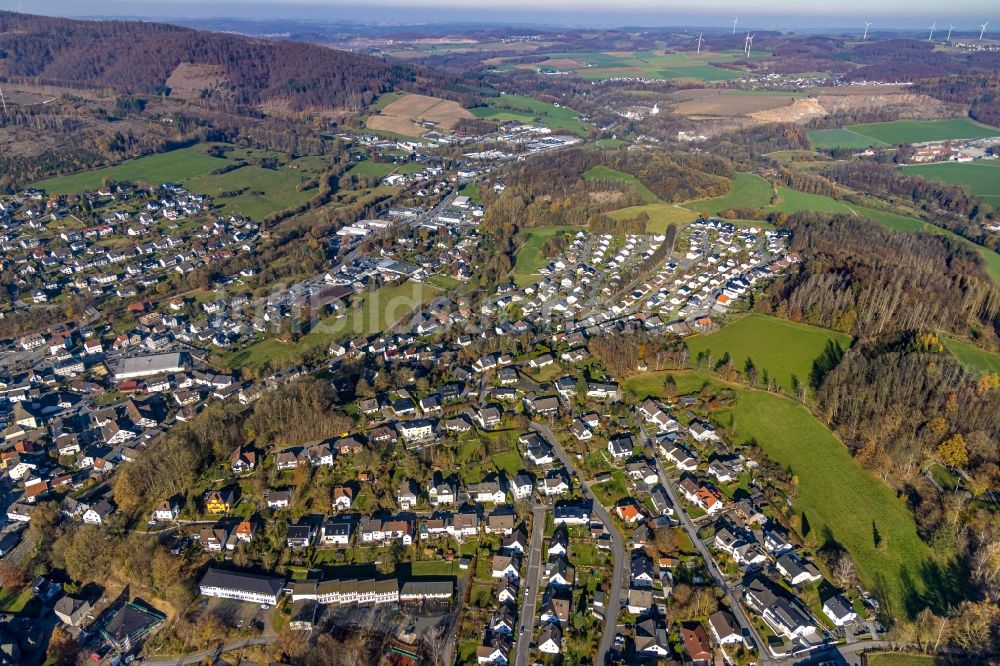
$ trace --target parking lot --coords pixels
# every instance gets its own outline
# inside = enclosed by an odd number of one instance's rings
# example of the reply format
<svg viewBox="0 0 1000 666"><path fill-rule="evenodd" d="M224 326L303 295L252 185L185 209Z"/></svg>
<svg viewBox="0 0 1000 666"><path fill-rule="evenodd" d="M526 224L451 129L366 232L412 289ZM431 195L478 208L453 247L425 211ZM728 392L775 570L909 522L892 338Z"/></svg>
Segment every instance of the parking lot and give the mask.
<svg viewBox="0 0 1000 666"><path fill-rule="evenodd" d="M225 626L240 629L253 629L261 630L270 626L274 608L263 609L257 604L228 599L210 598L199 602L193 619L197 621L209 615L215 615Z"/></svg>

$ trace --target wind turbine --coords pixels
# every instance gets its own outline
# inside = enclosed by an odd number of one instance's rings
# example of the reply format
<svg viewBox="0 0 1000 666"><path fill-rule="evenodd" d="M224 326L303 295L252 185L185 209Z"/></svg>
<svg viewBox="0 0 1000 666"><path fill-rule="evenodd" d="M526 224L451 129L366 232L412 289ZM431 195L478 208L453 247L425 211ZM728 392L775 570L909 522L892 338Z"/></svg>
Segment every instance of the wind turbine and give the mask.
<svg viewBox="0 0 1000 666"><path fill-rule="evenodd" d="M9 116L4 96L3 97L2 87L0 87L0 105L2 105L3 110L5 119Z"/></svg>
<svg viewBox="0 0 1000 666"><path fill-rule="evenodd" d="M948 33L946 39L947 43L951 41L951 37L954 26L950 24L949 27Z"/></svg>
<svg viewBox="0 0 1000 666"><path fill-rule="evenodd" d="M748 35L746 45L746 56L749 61L752 46L752 42L755 36L756 35Z"/></svg>
<svg viewBox="0 0 1000 666"><path fill-rule="evenodd" d="M736 30L738 21L738 17L734 19L733 24L733 30L732 34L735 35Z"/></svg>
<svg viewBox="0 0 1000 666"><path fill-rule="evenodd" d="M697 47L697 54L700 55L700 52L702 44L702 39L703 33L700 33L698 38Z"/></svg>
<svg viewBox="0 0 1000 666"><path fill-rule="evenodd" d="M929 34L928 41L932 41L933 34L935 29L936 29L936 21L930 28L930 32Z"/></svg>
<svg viewBox="0 0 1000 666"><path fill-rule="evenodd" d="M981 25L981 33L978 41L982 41L986 29L989 24L988 23L988 22Z"/></svg>
<svg viewBox="0 0 1000 666"><path fill-rule="evenodd" d="M869 28L872 24L873 23L865 21L865 28L863 36L863 41L867 39L867 36Z"/></svg>

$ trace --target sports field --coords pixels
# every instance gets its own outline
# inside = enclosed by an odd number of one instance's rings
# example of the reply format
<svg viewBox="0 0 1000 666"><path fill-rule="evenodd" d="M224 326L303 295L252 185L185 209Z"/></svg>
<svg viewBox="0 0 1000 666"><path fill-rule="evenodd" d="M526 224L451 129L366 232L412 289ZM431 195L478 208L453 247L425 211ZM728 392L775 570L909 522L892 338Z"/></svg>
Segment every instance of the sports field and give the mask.
<svg viewBox="0 0 1000 666"><path fill-rule="evenodd" d="M981 160L977 161L958 163L954 162L908 166L902 168L904 173L919 175L926 178L966 186L973 195L992 205L994 209L1000 208L1000 160Z"/></svg>
<svg viewBox="0 0 1000 666"><path fill-rule="evenodd" d="M140 182L158 185L168 182L176 182L206 174L226 164L228 160L207 155L205 145L196 145L190 147L130 160L114 166L52 178L35 183L31 186L45 191L50 194L77 194L100 189L105 179L117 181Z"/></svg>
<svg viewBox="0 0 1000 666"><path fill-rule="evenodd" d="M633 219L644 212L650 218L645 227L648 233L664 233L671 224L679 226L692 221L699 216L693 211L667 203L658 203L625 208L608 213L609 217L615 220Z"/></svg>
<svg viewBox="0 0 1000 666"><path fill-rule="evenodd" d="M503 94L498 97L485 99L486 105L469 109L473 116L499 121L511 120L528 124L538 124L556 131L565 131L585 137L591 127L580 121L578 112L568 107L555 105L524 96Z"/></svg>
<svg viewBox="0 0 1000 666"><path fill-rule="evenodd" d="M791 390L791 378L794 374L801 383L808 385L815 361L823 354L829 344L833 343L845 351L851 344L850 336L821 328L760 314L751 314L737 320L712 334L687 338L687 344L692 360L702 351L710 352L715 363L728 351L737 371L743 371L747 358L751 359L758 370L758 382L765 370L786 392Z"/></svg>
<svg viewBox="0 0 1000 666"><path fill-rule="evenodd" d="M524 240L516 255L514 269L514 281L519 286L527 285L537 280L538 276L537 271L549 261L543 252L544 243L551 237L561 233L574 234L582 227L562 226L535 227L526 230Z"/></svg>
<svg viewBox="0 0 1000 666"><path fill-rule="evenodd" d="M966 370L976 375L991 373L1000 373L1000 353L983 350L972 344L946 335L942 338L945 345L959 361Z"/></svg>
<svg viewBox="0 0 1000 666"><path fill-rule="evenodd" d="M815 148L863 148L873 145L894 145L902 143L916 143L954 139L970 139L1000 136L1000 129L979 123L966 118L922 121L906 120L878 123L852 125L839 129L810 131L809 136Z"/></svg>
<svg viewBox="0 0 1000 666"><path fill-rule="evenodd" d="M584 180L594 182L603 182L623 183L631 186L639 192L645 204L660 203L661 199L632 174L603 166L597 166L590 169L583 174Z"/></svg>
<svg viewBox="0 0 1000 666"><path fill-rule="evenodd" d="M833 538L853 555L862 582L882 599L893 616L906 617L916 606L905 606L904 600L908 594L922 594L928 584L920 574L925 565L934 569L935 562L930 548L919 539L913 516L891 488L859 465L841 442L801 405L789 398L734 386L737 398L734 406L717 412L716 416L734 442L740 443L753 440L778 464L789 469L797 478L798 493L792 506L802 526L803 537L820 545ZM623 387L634 395L662 395L666 373L652 373L628 378ZM695 373L675 373L678 393L697 390L706 382L718 386L718 380ZM878 531L882 546L875 546L873 524ZM952 580L941 581L941 586L962 586Z"/></svg>
<svg viewBox="0 0 1000 666"><path fill-rule="evenodd" d="M686 208L697 212L706 211L712 214L731 208L764 208L770 205L772 193L772 188L770 183L757 175L739 172L733 176L730 193L721 197L698 200L682 204Z"/></svg>

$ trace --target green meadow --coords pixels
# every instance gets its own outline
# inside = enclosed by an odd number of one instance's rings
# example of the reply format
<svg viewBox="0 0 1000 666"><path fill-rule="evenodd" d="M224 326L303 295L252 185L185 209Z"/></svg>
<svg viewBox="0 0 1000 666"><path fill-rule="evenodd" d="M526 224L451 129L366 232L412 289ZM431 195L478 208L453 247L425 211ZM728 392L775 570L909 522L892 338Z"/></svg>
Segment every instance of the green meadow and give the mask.
<svg viewBox="0 0 1000 666"><path fill-rule="evenodd" d="M486 105L468 109L474 116L498 121L514 121L531 124L539 124L554 130L560 130L583 136L588 134L590 126L581 121L579 112L564 106L557 106L529 97L518 95L503 95L486 99Z"/></svg>
<svg viewBox="0 0 1000 666"><path fill-rule="evenodd" d="M928 179L966 186L973 195L992 205L994 209L1000 208L1000 160L981 160L977 161L957 163L953 162L908 166L902 168L903 173L920 175Z"/></svg>
<svg viewBox="0 0 1000 666"><path fill-rule="evenodd" d="M320 321L298 340L293 343L286 343L273 338L265 339L241 349L230 352L222 356L223 363L229 367L236 368L245 367L260 368L267 364L277 368L297 357L318 350L323 350L333 342L359 335L369 335L385 331L418 307L434 298L440 290L427 284L408 281L395 285L383 286L376 290L355 297L355 302L345 316L327 318Z"/></svg>
<svg viewBox="0 0 1000 666"><path fill-rule="evenodd" d="M570 235L575 234L582 227L562 226L529 228L525 231L522 243L516 254L514 269L514 280L517 285L522 286L532 283L538 278L538 270L548 263L548 258L544 255L543 246L548 239L558 234L564 233Z"/></svg>
<svg viewBox="0 0 1000 666"><path fill-rule="evenodd" d="M929 597L938 591L961 589L962 583L949 577L928 546L919 539L912 514L891 488L857 463L844 445L805 408L794 400L778 395L731 385L736 395L735 405L716 411L716 417L734 443L754 440L771 459L795 474L798 491L792 505L803 537L820 545L834 540L852 554L862 583L881 598L887 611L895 617L911 616L921 604L920 599ZM635 396L662 395L666 373L654 373L630 378L625 382L625 390ZM706 383L719 388L722 384L717 379L695 373L676 373L677 391L682 392L696 391Z"/></svg>
<svg viewBox="0 0 1000 666"><path fill-rule="evenodd" d="M728 194L721 197L691 201L682 205L696 212L707 211L711 214L715 214L720 211L732 208L765 208L770 205L772 194L772 187L769 182L754 174L737 172L732 179L731 189Z"/></svg>
<svg viewBox="0 0 1000 666"><path fill-rule="evenodd" d="M688 338L686 343L692 359L702 352L710 352L715 363L726 353L730 355L737 370L742 372L749 357L758 370L758 378L764 370L786 391L791 391L793 374L804 384L808 384L813 370L813 363L823 355L829 344L834 344L844 351L852 344L850 336L821 328L760 314L749 314L725 326L717 332Z"/></svg>
<svg viewBox="0 0 1000 666"><path fill-rule="evenodd" d="M959 361L966 370L976 375L991 373L1000 373L1000 353L984 350L970 343L946 335L942 338L946 347Z"/></svg>
<svg viewBox="0 0 1000 666"><path fill-rule="evenodd" d="M584 180L592 182L603 182L622 183L632 187L639 193L644 204L660 203L661 199L632 174L603 166L597 166L591 168L583 174Z"/></svg>
<svg viewBox="0 0 1000 666"><path fill-rule="evenodd" d="M634 218L644 213L650 218L645 227L648 233L664 233L670 225L680 226L689 223L698 217L697 213L688 209L666 203L656 203L625 208L608 213L609 217L615 220L621 220Z"/></svg>
<svg viewBox="0 0 1000 666"><path fill-rule="evenodd" d="M862 149L870 147L882 146L887 144L864 135L847 128L838 128L836 129L813 130L807 132L810 142L815 149L845 148Z"/></svg>
<svg viewBox="0 0 1000 666"><path fill-rule="evenodd" d="M817 130L809 132L809 137L815 148L862 148L881 145L896 145L902 143L916 143L954 139L970 139L1000 136L1000 128L996 128L964 118L922 121L914 120L905 120L877 123L850 125L844 128L828 130Z"/></svg>
<svg viewBox="0 0 1000 666"><path fill-rule="evenodd" d="M168 182L178 182L208 173L226 164L226 159L214 157L206 154L204 145L197 145L168 152L156 154L123 162L117 165L53 178L34 183L32 187L45 190L48 194L75 194L100 189L105 179L117 181L142 182L158 185Z"/></svg>
<svg viewBox="0 0 1000 666"><path fill-rule="evenodd" d="M557 53L548 54L551 59L566 59L578 61L582 66L569 69L585 79L592 80L626 77L642 77L654 79L687 79L705 81L715 81L736 80L744 77L746 72L715 66L712 62L724 62L727 58L706 59L683 53L658 54L650 51L639 51L629 55L615 55L603 52Z"/></svg>

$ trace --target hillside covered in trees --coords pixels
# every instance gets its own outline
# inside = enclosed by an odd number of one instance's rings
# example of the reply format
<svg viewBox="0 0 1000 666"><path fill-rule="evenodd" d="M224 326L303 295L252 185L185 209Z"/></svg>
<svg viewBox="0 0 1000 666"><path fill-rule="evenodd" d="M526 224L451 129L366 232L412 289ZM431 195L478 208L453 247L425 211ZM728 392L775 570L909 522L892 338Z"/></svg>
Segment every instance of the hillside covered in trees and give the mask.
<svg viewBox="0 0 1000 666"><path fill-rule="evenodd" d="M206 89L202 96L237 105L283 104L294 111L316 108L359 111L379 95L401 84L415 91L450 89L460 94L459 78L444 77L427 68L390 63L382 59L298 42L272 42L233 35L204 32L165 24L116 21L82 21L0 12L0 75L11 81L28 81L75 88L110 88L120 92L170 94L168 80L180 64L205 67L194 72L194 85L200 85L197 75L200 71Z"/></svg>
<svg viewBox="0 0 1000 666"><path fill-rule="evenodd" d="M787 225L794 231L792 249L803 254L804 258L797 271L772 286L765 305L782 316L869 338L911 330L934 329L968 335L974 331L994 341L1000 330L1000 293L983 271L977 256L963 246L936 235L899 233L886 230L875 224L844 215L797 214L788 218Z"/></svg>

